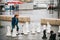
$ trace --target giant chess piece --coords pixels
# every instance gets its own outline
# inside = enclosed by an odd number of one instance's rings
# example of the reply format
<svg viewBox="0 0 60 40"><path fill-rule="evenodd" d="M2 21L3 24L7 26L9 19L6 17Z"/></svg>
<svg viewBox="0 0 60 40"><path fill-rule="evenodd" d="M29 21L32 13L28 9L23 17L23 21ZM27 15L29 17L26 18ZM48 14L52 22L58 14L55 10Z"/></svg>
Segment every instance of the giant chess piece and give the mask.
<svg viewBox="0 0 60 40"><path fill-rule="evenodd" d="M23 27L23 32L24 34L28 34L26 24L26 22Z"/></svg>
<svg viewBox="0 0 60 40"><path fill-rule="evenodd" d="M46 25L43 25L43 30L46 30Z"/></svg>
<svg viewBox="0 0 60 40"><path fill-rule="evenodd" d="M32 33L35 34L35 23L32 23Z"/></svg>
<svg viewBox="0 0 60 40"><path fill-rule="evenodd" d="M59 38L60 36L60 27L59 25L58 36Z"/></svg>
<svg viewBox="0 0 60 40"><path fill-rule="evenodd" d="M12 37L16 37L17 36L16 33L17 35L16 27L15 25L15 29L14 27L12 34Z"/></svg>
<svg viewBox="0 0 60 40"><path fill-rule="evenodd" d="M41 32L41 24L39 22L37 25L37 32Z"/></svg>
<svg viewBox="0 0 60 40"><path fill-rule="evenodd" d="M28 22L26 22L24 26L24 34L28 34Z"/></svg>
<svg viewBox="0 0 60 40"><path fill-rule="evenodd" d="M60 25L59 28L58 33L60 33Z"/></svg>
<svg viewBox="0 0 60 40"><path fill-rule="evenodd" d="M22 31L22 26L23 25L19 24L20 28L19 26L19 31L20 35L17 36L23 36L21 35Z"/></svg>
<svg viewBox="0 0 60 40"><path fill-rule="evenodd" d="M28 30L25 30L29 33L30 32L29 29L29 24L30 23L26 22L26 29Z"/></svg>
<svg viewBox="0 0 60 40"><path fill-rule="evenodd" d="M24 24L22 22L22 26L21 35L25 34L24 33Z"/></svg>
<svg viewBox="0 0 60 40"><path fill-rule="evenodd" d="M50 36L49 40L56 40L56 33L55 33L52 31L50 31Z"/></svg>
<svg viewBox="0 0 60 40"><path fill-rule="evenodd" d="M46 30L43 31L43 35L42 39L47 39L46 34Z"/></svg>
<svg viewBox="0 0 60 40"><path fill-rule="evenodd" d="M6 36L11 36L11 30L10 26L7 26L7 32Z"/></svg>
<svg viewBox="0 0 60 40"><path fill-rule="evenodd" d="M47 33L50 33L51 29L51 24L50 26L49 22L47 22Z"/></svg>

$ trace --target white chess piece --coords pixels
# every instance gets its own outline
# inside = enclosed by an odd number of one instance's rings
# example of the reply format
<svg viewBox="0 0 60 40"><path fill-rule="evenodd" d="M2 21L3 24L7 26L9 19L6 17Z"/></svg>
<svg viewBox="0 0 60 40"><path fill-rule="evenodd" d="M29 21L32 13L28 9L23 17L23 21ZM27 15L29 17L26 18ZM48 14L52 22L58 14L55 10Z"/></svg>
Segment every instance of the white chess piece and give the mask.
<svg viewBox="0 0 60 40"><path fill-rule="evenodd" d="M21 33L24 33L24 23L21 23Z"/></svg>
<svg viewBox="0 0 60 40"><path fill-rule="evenodd" d="M47 33L50 33L51 29L51 24L50 26L49 22L47 22Z"/></svg>
<svg viewBox="0 0 60 40"><path fill-rule="evenodd" d="M17 36L16 33L17 35L16 27L15 25L15 29L14 27L12 34L12 37L16 37Z"/></svg>
<svg viewBox="0 0 60 40"><path fill-rule="evenodd" d="M23 27L23 32L24 34L28 34L26 26L26 22Z"/></svg>
<svg viewBox="0 0 60 40"><path fill-rule="evenodd" d="M46 25L43 25L43 30L46 30Z"/></svg>
<svg viewBox="0 0 60 40"><path fill-rule="evenodd" d="M11 36L11 30L10 26L7 26L7 32L6 36Z"/></svg>
<svg viewBox="0 0 60 40"><path fill-rule="evenodd" d="M37 32L41 32L41 24L39 22L37 25Z"/></svg>
<svg viewBox="0 0 60 40"><path fill-rule="evenodd" d="M35 25L36 24L32 23L32 33L35 33Z"/></svg>
<svg viewBox="0 0 60 40"><path fill-rule="evenodd" d="M26 30L29 34L30 31L29 30L29 24L30 23L26 22Z"/></svg>
<svg viewBox="0 0 60 40"><path fill-rule="evenodd" d="M60 25L59 28L58 32L60 33Z"/></svg>
<svg viewBox="0 0 60 40"><path fill-rule="evenodd" d="M20 35L17 36L20 36L22 32L22 26L20 22L19 27L20 25L19 30Z"/></svg>
<svg viewBox="0 0 60 40"><path fill-rule="evenodd" d="M21 39L22 36L21 33L23 33L23 25L25 24L21 23L19 24L20 28L19 26L19 32L20 34L18 35L18 39Z"/></svg>

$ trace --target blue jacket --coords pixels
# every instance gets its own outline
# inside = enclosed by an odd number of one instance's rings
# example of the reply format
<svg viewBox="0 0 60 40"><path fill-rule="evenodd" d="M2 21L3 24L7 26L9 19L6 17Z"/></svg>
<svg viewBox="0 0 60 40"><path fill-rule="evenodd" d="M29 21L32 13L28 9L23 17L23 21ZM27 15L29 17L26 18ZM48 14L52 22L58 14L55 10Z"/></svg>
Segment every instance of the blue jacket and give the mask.
<svg viewBox="0 0 60 40"><path fill-rule="evenodd" d="M12 24L11 22L12 26L18 25L18 19L14 17L12 19Z"/></svg>

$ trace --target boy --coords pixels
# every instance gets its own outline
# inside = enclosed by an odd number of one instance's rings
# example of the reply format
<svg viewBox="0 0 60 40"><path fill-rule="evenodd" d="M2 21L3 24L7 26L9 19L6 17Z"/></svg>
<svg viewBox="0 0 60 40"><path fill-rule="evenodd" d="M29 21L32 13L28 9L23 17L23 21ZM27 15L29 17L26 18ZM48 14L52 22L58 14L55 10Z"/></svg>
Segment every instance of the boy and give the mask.
<svg viewBox="0 0 60 40"><path fill-rule="evenodd" d="M12 28L11 32L13 32L13 30L15 27L16 25L17 29L17 34L19 30L18 23L19 20L18 19L19 15L17 14L15 14L14 17L13 17L11 22Z"/></svg>

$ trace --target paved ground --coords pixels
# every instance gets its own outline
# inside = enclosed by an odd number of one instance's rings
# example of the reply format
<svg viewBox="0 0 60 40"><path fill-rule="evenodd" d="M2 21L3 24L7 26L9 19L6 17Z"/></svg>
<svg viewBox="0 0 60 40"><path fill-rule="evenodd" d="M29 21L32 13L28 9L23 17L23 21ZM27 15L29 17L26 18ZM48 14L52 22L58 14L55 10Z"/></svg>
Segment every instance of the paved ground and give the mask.
<svg viewBox="0 0 60 40"><path fill-rule="evenodd" d="M0 28L0 40L43 40L42 37L42 33L37 33L33 34L29 33L28 35L19 35L15 38L9 37L6 36L6 27L2 28ZM58 26L52 26L52 28L50 29L54 30L54 32L58 35ZM45 40L49 40L49 35L51 34L47 34L47 39L43 39ZM57 35L56 40L59 40L59 38Z"/></svg>

